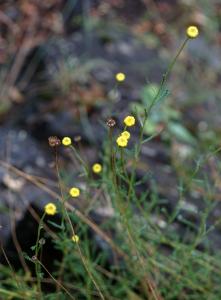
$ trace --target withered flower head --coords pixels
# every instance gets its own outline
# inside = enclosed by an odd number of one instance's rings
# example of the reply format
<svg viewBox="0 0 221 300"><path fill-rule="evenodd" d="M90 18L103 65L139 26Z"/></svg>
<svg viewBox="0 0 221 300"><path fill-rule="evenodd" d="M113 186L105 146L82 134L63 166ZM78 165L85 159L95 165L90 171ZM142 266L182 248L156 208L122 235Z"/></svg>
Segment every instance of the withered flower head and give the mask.
<svg viewBox="0 0 221 300"><path fill-rule="evenodd" d="M52 147L56 147L60 145L61 143L60 139L56 136L51 136L48 138L49 146Z"/></svg>
<svg viewBox="0 0 221 300"><path fill-rule="evenodd" d="M46 241L44 238L41 238L39 241L40 246L41 245L44 245Z"/></svg>
<svg viewBox="0 0 221 300"><path fill-rule="evenodd" d="M78 135L74 137L74 141L76 142L80 142L82 138L80 135Z"/></svg>
<svg viewBox="0 0 221 300"><path fill-rule="evenodd" d="M111 128L115 126L116 125L116 121L112 118L109 118L106 122L107 126Z"/></svg>
<svg viewBox="0 0 221 300"><path fill-rule="evenodd" d="M35 255L34 256L33 255L31 259L33 260L31 261L37 261L37 256Z"/></svg>

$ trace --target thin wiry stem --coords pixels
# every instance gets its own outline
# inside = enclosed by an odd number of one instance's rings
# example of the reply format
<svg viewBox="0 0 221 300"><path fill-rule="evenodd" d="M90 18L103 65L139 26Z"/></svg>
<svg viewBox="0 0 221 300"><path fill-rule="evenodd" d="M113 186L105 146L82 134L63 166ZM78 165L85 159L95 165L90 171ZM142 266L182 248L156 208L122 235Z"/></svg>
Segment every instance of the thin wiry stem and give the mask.
<svg viewBox="0 0 221 300"><path fill-rule="evenodd" d="M38 294L38 298L41 299L42 297L41 284L41 280L40 273L41 271L39 267L40 266L38 262L39 262L38 258L38 254L41 247L40 245L39 247L40 234L42 227L43 221L45 216L45 212L39 222L38 228L37 237L35 248L35 256L37 260L35 263L35 270L37 281Z"/></svg>
<svg viewBox="0 0 221 300"><path fill-rule="evenodd" d="M144 110L144 117L140 132L138 146L135 152L135 159L133 165L129 187L128 197L130 200L132 189L133 183L135 179L135 173L139 155L141 151L142 144L144 133L144 129L150 113L152 109L156 103L164 87L173 68L178 58L185 46L189 40L188 36L181 45L177 52L177 53L170 63L165 74L164 74L162 79L158 90L149 107L150 108Z"/></svg>
<svg viewBox="0 0 221 300"><path fill-rule="evenodd" d="M65 204L64 198L61 181L59 173L59 170L58 155L56 150L56 168L59 184L61 195L62 209L62 213L63 221L65 217L69 224L73 235L76 235L74 230L73 225L67 211ZM77 248L83 264L90 278L97 290L102 300L106 300L105 299L98 285L89 269L85 258L78 243L77 244Z"/></svg>
<svg viewBox="0 0 221 300"><path fill-rule="evenodd" d="M53 276L43 264L39 261L38 261L39 263L42 267L48 274L53 280L54 282L55 280L55 283L61 287L71 299L75 300L75 299L70 293L60 282L56 280Z"/></svg>

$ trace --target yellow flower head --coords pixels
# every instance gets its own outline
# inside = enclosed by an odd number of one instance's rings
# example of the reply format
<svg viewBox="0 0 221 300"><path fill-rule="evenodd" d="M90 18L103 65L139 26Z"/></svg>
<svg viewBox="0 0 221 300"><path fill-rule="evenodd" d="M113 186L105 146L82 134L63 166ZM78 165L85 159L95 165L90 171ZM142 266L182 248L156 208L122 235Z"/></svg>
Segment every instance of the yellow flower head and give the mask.
<svg viewBox="0 0 221 300"><path fill-rule="evenodd" d="M50 215L54 215L57 211L56 206L52 203L47 203L49 204L45 205L44 209L46 214Z"/></svg>
<svg viewBox="0 0 221 300"><path fill-rule="evenodd" d="M132 116L129 116L125 117L124 121L125 125L129 127L135 125L135 118Z"/></svg>
<svg viewBox="0 0 221 300"><path fill-rule="evenodd" d="M128 139L122 136L119 136L116 141L117 145L120 147L126 147L128 143Z"/></svg>
<svg viewBox="0 0 221 300"><path fill-rule="evenodd" d="M190 26L186 29L186 33L188 37L193 39L197 37L199 34L199 29L195 26Z"/></svg>
<svg viewBox="0 0 221 300"><path fill-rule="evenodd" d="M65 146L67 146L71 145L72 142L70 137L64 137L62 140L62 144Z"/></svg>
<svg viewBox="0 0 221 300"><path fill-rule="evenodd" d="M71 197L78 197L80 194L80 190L78 188L74 187L73 187L69 190L69 195L70 193Z"/></svg>
<svg viewBox="0 0 221 300"><path fill-rule="evenodd" d="M101 164L97 163L95 163L92 167L93 172L96 173L100 173L102 171L102 167Z"/></svg>
<svg viewBox="0 0 221 300"><path fill-rule="evenodd" d="M130 133L127 131L123 131L121 134L121 136L127 139L127 141L130 137Z"/></svg>
<svg viewBox="0 0 221 300"><path fill-rule="evenodd" d="M72 240L74 243L78 243L79 241L79 236L78 235L74 235L72 236Z"/></svg>
<svg viewBox="0 0 221 300"><path fill-rule="evenodd" d="M115 77L118 82L123 82L124 81L126 77L124 73L120 72L116 74Z"/></svg>

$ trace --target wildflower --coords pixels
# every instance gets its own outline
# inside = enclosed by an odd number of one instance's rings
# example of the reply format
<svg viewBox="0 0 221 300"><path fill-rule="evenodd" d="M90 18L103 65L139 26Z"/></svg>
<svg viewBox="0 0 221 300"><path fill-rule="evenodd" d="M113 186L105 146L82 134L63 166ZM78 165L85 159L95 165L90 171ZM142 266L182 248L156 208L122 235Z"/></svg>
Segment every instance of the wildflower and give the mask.
<svg viewBox="0 0 221 300"><path fill-rule="evenodd" d="M96 173L100 173L102 171L102 167L101 164L97 163L95 163L92 167L93 172Z"/></svg>
<svg viewBox="0 0 221 300"><path fill-rule="evenodd" d="M65 146L67 146L71 145L72 142L70 137L64 137L62 140L62 144Z"/></svg>
<svg viewBox="0 0 221 300"><path fill-rule="evenodd" d="M54 215L57 211L57 210L56 206L52 203L47 203L49 204L45 205L44 209L46 214L50 215Z"/></svg>
<svg viewBox="0 0 221 300"><path fill-rule="evenodd" d="M127 141L130 137L130 133L127 131L123 131L121 134L121 136L127 139Z"/></svg>
<svg viewBox="0 0 221 300"><path fill-rule="evenodd" d="M126 147L128 143L128 139L124 138L126 137L120 136L119 136L116 141L116 143L117 143L119 147Z"/></svg>
<svg viewBox="0 0 221 300"><path fill-rule="evenodd" d="M108 127L112 128L113 127L116 125L116 121L112 118L109 118L106 123Z"/></svg>
<svg viewBox="0 0 221 300"><path fill-rule="evenodd" d="M116 74L115 77L118 82L123 82L124 81L126 77L124 73L120 72Z"/></svg>
<svg viewBox="0 0 221 300"><path fill-rule="evenodd" d="M76 243L80 242L79 241L79 236L77 235L73 235L72 237L72 241Z"/></svg>
<svg viewBox="0 0 221 300"><path fill-rule="evenodd" d="M72 187L69 191L69 195L70 193L71 197L75 197L74 198L79 196L80 195L80 191L77 187Z"/></svg>
<svg viewBox="0 0 221 300"><path fill-rule="evenodd" d="M188 37L193 39L197 37L199 34L199 29L195 26L190 26L186 29L186 33Z"/></svg>
<svg viewBox="0 0 221 300"><path fill-rule="evenodd" d="M125 117L124 121L125 125L129 127L135 125L135 118L132 116L129 116Z"/></svg>
<svg viewBox="0 0 221 300"><path fill-rule="evenodd" d="M50 136L48 139L49 146L54 147L59 146L61 143L60 139L56 136Z"/></svg>

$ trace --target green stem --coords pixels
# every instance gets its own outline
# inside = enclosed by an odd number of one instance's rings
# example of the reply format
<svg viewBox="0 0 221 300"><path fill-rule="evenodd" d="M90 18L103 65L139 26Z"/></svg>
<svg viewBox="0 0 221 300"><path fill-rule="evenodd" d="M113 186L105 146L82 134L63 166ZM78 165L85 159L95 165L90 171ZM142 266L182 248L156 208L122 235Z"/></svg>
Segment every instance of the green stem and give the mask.
<svg viewBox="0 0 221 300"><path fill-rule="evenodd" d="M42 246L43 245L39 245L40 235L44 218L45 217L45 213L44 213L39 222L38 230L37 235L36 245L35 250L35 256L37 260L35 263L35 270L37 282L38 295L39 299L42 299L41 282L41 275L40 277L41 268L38 259L38 255L40 250Z"/></svg>
<svg viewBox="0 0 221 300"><path fill-rule="evenodd" d="M172 70L178 58L185 46L189 39L188 36L181 45L177 53L173 59L170 63L165 74L164 74L162 79L158 90L151 104L148 109L147 111L145 108L145 114L139 138L139 141L137 149L135 152L135 158L132 171L130 182L129 186L128 199L130 199L133 188L133 183L135 179L135 172L138 160L139 155L141 150L144 133L144 129L149 115L153 107L157 101L160 94L165 85Z"/></svg>
<svg viewBox="0 0 221 300"><path fill-rule="evenodd" d="M110 166L112 178L115 186L117 185L117 180L116 169L115 156L113 146L113 135L112 128L109 128L109 134L108 132L109 139L110 155Z"/></svg>
<svg viewBox="0 0 221 300"><path fill-rule="evenodd" d="M80 164L82 164L82 165L87 176L88 178L90 174L88 166L81 156L80 155L74 146L70 145L72 146L70 146L74 153L76 157Z"/></svg>
<svg viewBox="0 0 221 300"><path fill-rule="evenodd" d="M59 175L59 171L58 158L56 154L56 167L59 184L60 189L61 193L62 212L62 219L64 220L66 219L69 224L73 235L75 235L75 231L74 230L73 225L70 218L68 214L68 212L65 206L65 204L62 187L61 180ZM101 299L105 299L102 293L93 276L87 265L87 263L81 251L81 249L79 245L77 244L78 251L80 255L82 262L88 274L96 288L97 289ZM72 148L77 155L78 159L81 159L76 150L73 146ZM63 226L62 225L63 233L65 232L65 227ZM61 286L61 284L57 281L55 282L59 283L57 284ZM83 160L81 161L86 165ZM89 179L89 177L86 178ZM43 266L42 263L41 265ZM87 166L86 167L87 169Z"/></svg>
<svg viewBox="0 0 221 300"><path fill-rule="evenodd" d="M110 154L110 163L111 177L111 181L112 179L115 195L114 199L117 201L114 201L114 202L118 209L121 214L122 212L121 208L119 205L121 201L121 195L118 187L118 183L116 169L116 153L118 152L114 152L113 143L113 139L112 128L109 128L108 136L109 140Z"/></svg>
<svg viewBox="0 0 221 300"><path fill-rule="evenodd" d="M58 181L58 185L60 190L61 196L61 208L62 212L61 217L61 222L62 230L64 233L65 227L64 223L65 217L65 200L63 192L61 179L60 177L59 166L58 155L57 148L55 148L55 164L56 170Z"/></svg>
<svg viewBox="0 0 221 300"><path fill-rule="evenodd" d="M12 298L17 299L22 299L24 300L24 298L25 300L24 295L19 295L18 293L11 291L6 290L2 288L0 288L0 293L1 295L5 295L11 298L7 298L9 299L14 299Z"/></svg>
<svg viewBox="0 0 221 300"><path fill-rule="evenodd" d="M127 173L125 167L124 154L124 150L122 147L120 150L120 154L121 164L122 172L125 176L126 177L127 177Z"/></svg>
<svg viewBox="0 0 221 300"><path fill-rule="evenodd" d="M112 128L109 128L108 135L109 141L110 157L110 168L113 172L114 165L113 154L113 137Z"/></svg>
<svg viewBox="0 0 221 300"><path fill-rule="evenodd" d="M48 274L56 284L60 286L67 294L70 298L71 299L75 300L74 296L72 296L68 290L58 281L53 276L44 265L40 262L39 262L41 266Z"/></svg>
<svg viewBox="0 0 221 300"><path fill-rule="evenodd" d="M148 110L147 114L148 116L152 108L158 99L159 96L163 88L166 83L171 72L178 58L185 46L189 39L188 36L181 45L181 47L179 48L177 53L173 59L170 63L165 74L164 74L159 87L158 91L153 100ZM145 124L144 122L143 127ZM145 121L146 123L146 120Z"/></svg>

